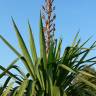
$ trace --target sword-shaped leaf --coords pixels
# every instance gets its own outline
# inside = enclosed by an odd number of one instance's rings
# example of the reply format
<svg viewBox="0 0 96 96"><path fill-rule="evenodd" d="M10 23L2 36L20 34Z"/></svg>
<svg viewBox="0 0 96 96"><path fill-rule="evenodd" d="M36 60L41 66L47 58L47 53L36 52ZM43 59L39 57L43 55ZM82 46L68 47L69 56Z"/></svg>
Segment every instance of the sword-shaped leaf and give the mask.
<svg viewBox="0 0 96 96"><path fill-rule="evenodd" d="M31 27L29 22L28 21L29 30L30 42L30 47L33 60L33 63L36 64L37 60L37 55L35 45L33 36Z"/></svg>
<svg viewBox="0 0 96 96"><path fill-rule="evenodd" d="M14 28L17 36L20 47L24 57L25 57L26 61L27 61L28 65L32 72L32 76L34 76L34 67L32 61L32 60L28 51L25 44L23 39L14 21L12 17L12 19Z"/></svg>
<svg viewBox="0 0 96 96"><path fill-rule="evenodd" d="M41 15L40 13L40 54L42 59L43 57L44 67L45 69L46 67L46 48L45 39L43 31L43 25Z"/></svg>
<svg viewBox="0 0 96 96"><path fill-rule="evenodd" d="M7 68L4 68L4 67L0 65L0 69L3 71L7 71L6 72L6 74L0 74L0 78L1 78L5 75L8 74L11 78L15 78L17 80L22 81L17 77L15 77L17 76L5 69Z"/></svg>
<svg viewBox="0 0 96 96"><path fill-rule="evenodd" d="M60 64L57 66L63 68L63 69L73 73L75 73L75 71L69 67L64 64Z"/></svg>
<svg viewBox="0 0 96 96"><path fill-rule="evenodd" d="M21 57L21 54L9 43L4 37L0 35L0 39L13 51L18 57Z"/></svg>
<svg viewBox="0 0 96 96"><path fill-rule="evenodd" d="M59 59L60 57L61 48L62 44L62 39L60 39L58 45L56 53L56 59Z"/></svg>
<svg viewBox="0 0 96 96"><path fill-rule="evenodd" d="M22 83L18 89L19 89L17 95L18 96L24 96L26 91L27 85L28 87L28 81L29 83L28 79L25 79Z"/></svg>
<svg viewBox="0 0 96 96"><path fill-rule="evenodd" d="M95 89L96 91L96 85L94 84L82 77L79 77L79 79L87 85Z"/></svg>
<svg viewBox="0 0 96 96"><path fill-rule="evenodd" d="M7 88L3 93L2 96L8 96L10 93L12 89L12 87L14 83L15 82L11 82Z"/></svg>
<svg viewBox="0 0 96 96"><path fill-rule="evenodd" d="M32 75L31 69L30 68L24 57L22 57L22 55L9 43L4 37L0 35L0 39L13 51L23 62L30 74Z"/></svg>

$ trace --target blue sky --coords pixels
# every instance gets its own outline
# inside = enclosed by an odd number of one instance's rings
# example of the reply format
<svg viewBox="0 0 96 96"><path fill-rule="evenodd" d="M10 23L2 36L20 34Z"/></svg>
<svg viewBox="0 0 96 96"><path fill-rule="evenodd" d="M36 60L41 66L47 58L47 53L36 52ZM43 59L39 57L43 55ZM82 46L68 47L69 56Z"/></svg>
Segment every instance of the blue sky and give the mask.
<svg viewBox="0 0 96 96"><path fill-rule="evenodd" d="M79 29L80 29L80 37L82 38L82 42L92 35L94 35L94 36L91 41L87 44L89 45L96 40L96 0L55 0L56 10L55 10L57 18L56 19L56 33L55 33L57 38L62 37L63 39L63 48L71 44L75 34L76 34ZM41 6L44 2L44 0L0 0L0 34L6 38L18 51L20 51L18 45L16 37L13 26L12 25L11 16L13 17L17 24L19 28L21 33L24 38L27 45L28 47L28 26L27 21L30 20L30 21L35 39L37 50L38 53L39 51L39 46L38 48L39 40L39 17ZM16 56L0 39L0 64L6 67L11 63L11 61L15 59L16 57ZM90 55L95 55L96 53L94 52Z"/></svg>

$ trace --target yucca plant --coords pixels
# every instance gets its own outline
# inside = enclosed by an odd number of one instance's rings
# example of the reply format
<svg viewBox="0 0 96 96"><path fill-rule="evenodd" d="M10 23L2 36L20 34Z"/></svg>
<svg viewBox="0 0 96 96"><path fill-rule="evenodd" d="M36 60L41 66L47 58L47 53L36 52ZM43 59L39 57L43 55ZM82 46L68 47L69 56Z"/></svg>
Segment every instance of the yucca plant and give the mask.
<svg viewBox="0 0 96 96"><path fill-rule="evenodd" d="M3 96L48 96L72 96L77 95L72 93L73 88L76 86L76 83L74 83L77 77L80 80L86 85L95 90L96 90L96 85L89 80L78 74L86 75L88 77L96 78L96 76L85 70L84 69L87 62L89 65L89 66L93 65L96 63L95 58L96 60L96 56L93 57L88 59L89 58L86 58L90 51L94 49L96 46L96 42L95 42L88 48L86 48L84 47L86 43L90 40L90 38L82 44L80 42L80 38L78 41L78 34L80 33L77 33L71 46L66 47L62 55L61 56L62 40L61 38L58 42L54 42L58 40L53 39L49 39L51 43L46 46L46 37L43 29L44 29L43 23L42 20L42 16L40 13L40 56L38 56L36 50L31 27L30 23L28 21L29 37L29 41L31 53L30 54L23 39L15 22L12 17L12 19L13 25L15 30L19 45L22 53L19 53L4 37L0 35L0 39L17 55L17 58L6 68L0 65L0 70L4 71L0 74L0 78L1 78L7 75L7 78L2 87L1 89L0 87L0 95ZM25 66L26 70L27 68L27 73L25 73L22 71L21 71L19 67L19 66L15 63L19 61L17 60L21 60ZM19 72L19 74L15 74L10 71L12 69L13 69ZM95 96L91 94L90 96ZM89 92L88 90L87 93ZM46 48L47 46L47 50Z"/></svg>
<svg viewBox="0 0 96 96"><path fill-rule="evenodd" d="M4 71L0 74L0 78L1 78L7 74L8 76L8 77L3 87L2 88L2 93L1 91L2 96L6 96L6 92L11 94L11 96L25 96L23 95L30 96L71 96L69 94L71 90L74 80L77 76L81 81L88 86L92 87L95 91L96 89L96 85L81 76L78 76L79 73L90 77L96 78L95 75L92 74L82 69L86 66L85 63L91 64L96 63L94 60L96 57L93 57L86 60L86 57L90 51L94 48L96 44L95 42L88 48L84 48L84 46L87 42L89 39L87 41L80 45L80 41L79 39L76 43L77 34L72 45L70 47L66 47L64 51L63 56L60 55L62 40L60 39L58 43L58 44L53 45L55 44L51 41L48 57L47 59L46 54L47 54L46 52L44 34L42 30L43 28L42 18L40 16L40 57L38 57L36 51L34 41L30 24L28 23L29 28L30 46L32 53L32 58L29 54L28 49L27 49L18 29L13 19L13 24L16 32L20 47L22 51L22 54L17 51L7 40L0 35L0 38L4 41L6 45L8 45L11 49L18 57L17 59L12 62L6 70L3 66L0 66L0 69ZM17 64L16 66L16 62L19 60L21 60L24 64L26 67L28 73L24 74L21 70L20 71ZM21 75L21 77L12 73L9 71L13 68L16 69ZM9 81L13 78L18 85L16 87L12 86L13 83L10 84L12 85L8 85ZM9 86L7 89L7 85Z"/></svg>

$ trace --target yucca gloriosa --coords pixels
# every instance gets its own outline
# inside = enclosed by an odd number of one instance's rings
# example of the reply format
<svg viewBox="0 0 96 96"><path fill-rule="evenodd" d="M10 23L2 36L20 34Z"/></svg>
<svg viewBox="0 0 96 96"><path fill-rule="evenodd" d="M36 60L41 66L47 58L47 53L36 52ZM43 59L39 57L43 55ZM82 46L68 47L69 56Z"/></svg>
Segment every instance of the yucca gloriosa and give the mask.
<svg viewBox="0 0 96 96"><path fill-rule="evenodd" d="M12 20L15 30L22 53L19 53L5 38L0 35L0 39L17 55L17 57L6 69L2 66L0 64L0 68L3 72L0 74L0 78L7 75L8 77L4 84L0 89L0 94L1 96L5 96L10 94L10 96L55 96L76 96L76 94L72 94L72 90L74 90L74 85L75 87L76 83L74 83L75 78L77 78L82 81L85 85L89 86L95 90L96 90L96 85L91 82L85 78L82 78L84 77L77 75L80 74L85 75L94 78L96 78L96 76L85 70L82 69L84 69L86 65L84 64L88 63L89 64L88 66L96 64L96 60L95 62L96 57L91 57L93 58L86 59L86 57L90 51L96 47L96 42L95 42L88 48L84 48L85 44L90 40L90 38L82 44L80 42L80 38L78 41L78 32L76 35L72 44L72 45L69 46L65 48L63 55L61 55L62 41L62 39L61 38L58 42L54 42L56 41L54 38L54 31L52 36L50 36L51 29L49 29L50 23L48 23L48 29L44 32L44 26L42 21L42 17L44 18L42 14L40 14L40 56L37 56L35 45L32 33L32 30L29 22L28 21L29 36L30 40L29 42L30 44L31 56L20 33L18 28L13 19ZM18 65L16 65L17 60L21 60L25 66L27 70L27 73L25 74L20 70ZM13 68L19 72L20 73L19 76L9 71ZM46 0L45 2L50 5L51 8L54 0ZM51 18L47 18L46 23L47 21L49 22ZM16 79L11 82L10 84L10 81L11 79ZM47 32L48 38L46 38L46 34L45 32ZM15 86L12 84L16 83L17 85ZM51 16L50 13L51 11L47 13ZM90 95L95 96L96 94L94 93L95 95L92 94ZM83 96L88 96L86 95L85 95Z"/></svg>

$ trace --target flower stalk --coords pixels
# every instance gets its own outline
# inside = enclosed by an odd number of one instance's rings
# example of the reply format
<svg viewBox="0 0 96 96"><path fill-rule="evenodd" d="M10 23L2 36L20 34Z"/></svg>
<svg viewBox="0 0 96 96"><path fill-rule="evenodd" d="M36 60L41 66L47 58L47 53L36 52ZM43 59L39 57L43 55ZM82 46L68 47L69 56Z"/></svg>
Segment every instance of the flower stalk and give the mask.
<svg viewBox="0 0 96 96"><path fill-rule="evenodd" d="M46 53L48 54L49 53L50 43L51 40L54 40L55 24L54 21L56 17L55 12L54 14L55 6L53 6L53 4L54 0L45 0L45 3L43 7L42 5L42 16L44 27L43 25L43 30L45 38L46 48Z"/></svg>

